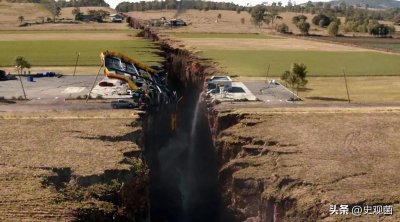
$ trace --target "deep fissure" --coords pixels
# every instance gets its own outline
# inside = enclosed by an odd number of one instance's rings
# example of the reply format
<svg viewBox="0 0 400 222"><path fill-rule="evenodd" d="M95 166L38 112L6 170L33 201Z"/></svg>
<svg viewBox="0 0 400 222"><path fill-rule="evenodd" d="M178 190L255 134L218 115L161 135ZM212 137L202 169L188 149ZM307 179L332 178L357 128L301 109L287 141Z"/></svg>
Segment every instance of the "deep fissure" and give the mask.
<svg viewBox="0 0 400 222"><path fill-rule="evenodd" d="M221 221L222 213L222 208L218 182L218 167L207 115L207 107L200 97L204 77L189 81L183 76L188 74L188 55L179 51L172 52L168 51L167 61L165 65L170 74L169 79L170 84L178 92L179 102L168 107L159 107L148 111L143 119L144 139L144 154L147 165L150 170L149 203L149 214L151 222L168 221L211 221ZM177 114L177 127L176 131L171 131L170 115L175 110Z"/></svg>

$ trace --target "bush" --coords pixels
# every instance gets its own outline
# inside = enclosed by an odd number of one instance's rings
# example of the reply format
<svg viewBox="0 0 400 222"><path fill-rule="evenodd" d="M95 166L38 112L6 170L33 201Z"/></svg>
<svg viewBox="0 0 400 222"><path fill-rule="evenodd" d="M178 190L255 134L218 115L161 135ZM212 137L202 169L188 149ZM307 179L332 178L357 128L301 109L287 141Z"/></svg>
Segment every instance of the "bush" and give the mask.
<svg viewBox="0 0 400 222"><path fill-rule="evenodd" d="M297 15L299 16L294 16L292 19L292 23L296 25L296 27L298 23L302 21L304 21L304 23L307 19L307 17L303 15Z"/></svg>
<svg viewBox="0 0 400 222"><path fill-rule="evenodd" d="M237 7L236 9L236 13L239 14L241 13L241 11L240 7Z"/></svg>
<svg viewBox="0 0 400 222"><path fill-rule="evenodd" d="M325 27L329 25L331 22L331 18L330 18L327 16L323 14L321 14L314 16L314 18L312 19L312 23L315 25L317 25L321 27Z"/></svg>
<svg viewBox="0 0 400 222"><path fill-rule="evenodd" d="M276 25L275 29L276 29L277 32L282 33L288 33L289 31L289 27L284 23Z"/></svg>
<svg viewBox="0 0 400 222"><path fill-rule="evenodd" d="M302 34L307 35L309 34L310 24L308 22L304 21L300 21L297 25L297 26Z"/></svg>
<svg viewBox="0 0 400 222"><path fill-rule="evenodd" d="M339 33L339 25L335 22L331 22L327 29L328 34L331 36L337 36Z"/></svg>

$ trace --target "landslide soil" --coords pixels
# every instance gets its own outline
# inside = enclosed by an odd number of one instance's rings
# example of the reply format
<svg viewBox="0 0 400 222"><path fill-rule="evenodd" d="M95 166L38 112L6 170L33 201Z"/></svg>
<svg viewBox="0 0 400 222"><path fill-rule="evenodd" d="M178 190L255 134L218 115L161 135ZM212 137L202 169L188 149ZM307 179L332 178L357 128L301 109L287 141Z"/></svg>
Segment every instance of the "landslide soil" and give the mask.
<svg viewBox="0 0 400 222"><path fill-rule="evenodd" d="M398 187L400 179L398 172L400 165L400 140L398 136L400 131L400 109L385 108L380 110L371 108L333 109L242 109L233 111L225 110L218 110L218 123L213 127L219 131L216 135L216 146L222 167L220 171L220 178L224 187L224 199L237 218L244 220L251 218L258 218L264 213L260 204L270 201L284 204L284 221L400 221L400 191ZM344 216L329 216L329 204L393 205L394 217L365 216L360 217Z"/></svg>

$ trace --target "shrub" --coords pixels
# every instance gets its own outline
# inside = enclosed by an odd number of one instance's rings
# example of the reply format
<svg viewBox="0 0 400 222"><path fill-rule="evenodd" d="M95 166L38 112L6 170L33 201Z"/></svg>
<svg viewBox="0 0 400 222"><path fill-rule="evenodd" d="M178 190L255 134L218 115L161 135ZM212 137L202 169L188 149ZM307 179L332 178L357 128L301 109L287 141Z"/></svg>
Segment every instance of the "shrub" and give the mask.
<svg viewBox="0 0 400 222"><path fill-rule="evenodd" d="M325 27L329 25L331 22L331 18L330 18L327 16L323 14L321 14L314 16L314 18L312 19L312 23L315 25L317 25L321 27Z"/></svg>
<svg viewBox="0 0 400 222"><path fill-rule="evenodd" d="M339 33L339 25L335 22L331 22L327 29L329 35L332 36L337 36Z"/></svg>
<svg viewBox="0 0 400 222"><path fill-rule="evenodd" d="M302 34L307 35L309 34L310 24L308 22L304 21L300 21L297 25L297 26Z"/></svg>
<svg viewBox="0 0 400 222"><path fill-rule="evenodd" d="M288 33L289 31L289 27L284 23L276 25L275 29L276 29L277 32L282 33Z"/></svg>

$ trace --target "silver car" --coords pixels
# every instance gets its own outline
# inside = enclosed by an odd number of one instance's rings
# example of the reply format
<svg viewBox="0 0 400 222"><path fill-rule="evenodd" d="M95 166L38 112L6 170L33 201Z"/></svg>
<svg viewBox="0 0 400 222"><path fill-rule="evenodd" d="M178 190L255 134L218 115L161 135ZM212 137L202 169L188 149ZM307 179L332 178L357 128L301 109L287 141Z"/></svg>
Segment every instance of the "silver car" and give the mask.
<svg viewBox="0 0 400 222"><path fill-rule="evenodd" d="M112 108L116 109L121 108L135 108L139 106L135 103L129 101L127 100L119 99L116 101L112 101L111 104Z"/></svg>

